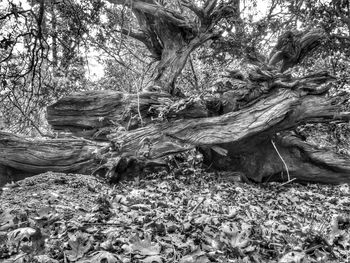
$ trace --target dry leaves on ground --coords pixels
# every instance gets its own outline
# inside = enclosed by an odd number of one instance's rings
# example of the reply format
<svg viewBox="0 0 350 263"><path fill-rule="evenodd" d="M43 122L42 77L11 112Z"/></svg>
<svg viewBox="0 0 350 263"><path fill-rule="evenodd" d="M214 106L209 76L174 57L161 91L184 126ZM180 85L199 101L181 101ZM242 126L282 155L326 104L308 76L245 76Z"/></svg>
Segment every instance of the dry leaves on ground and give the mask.
<svg viewBox="0 0 350 263"><path fill-rule="evenodd" d="M278 183L272 183L260 185L247 184L221 179L219 175L197 171L189 175L159 174L111 186L90 176L48 173L26 179L3 190L0 207L0 262L98 262L102 263L129 262L157 263L166 262L278 262L282 263L303 262L348 262L350 245L350 193L348 185L333 186L289 184L282 186Z"/></svg>

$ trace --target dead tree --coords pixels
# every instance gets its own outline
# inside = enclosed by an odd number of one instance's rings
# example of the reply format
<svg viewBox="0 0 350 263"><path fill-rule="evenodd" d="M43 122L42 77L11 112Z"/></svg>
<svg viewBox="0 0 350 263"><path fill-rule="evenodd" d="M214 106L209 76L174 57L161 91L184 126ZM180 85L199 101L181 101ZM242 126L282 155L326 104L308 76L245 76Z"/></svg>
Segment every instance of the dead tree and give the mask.
<svg viewBox="0 0 350 263"><path fill-rule="evenodd" d="M324 40L324 32L318 29L306 32L288 32L281 37L265 65L251 66L246 76L237 72L232 72L218 83L221 94L208 94L196 97L178 98L174 85L183 68L190 53L207 40L219 37L214 25L222 18L239 15L239 5L221 4L214 0L208 0L200 7L190 1L181 1L183 6L192 11L197 17L196 22L152 0L109 0L115 4L124 4L132 10L140 25L139 32L127 30L126 34L144 43L159 63L154 75L154 85L161 87L160 91L135 94L125 94L113 91L98 91L78 93L65 97L48 107L47 118L58 138L33 140L6 133L0 133L0 164L12 173L24 172L39 173L50 170L59 172L100 173L111 179L117 179L149 166L167 165L163 160L165 156L197 148L204 154L206 164L212 168L239 171L257 183L266 180L287 180L287 175L303 181L329 183L350 182L350 158L325 149L319 149L307 143L293 130L302 123L326 123L334 120L349 121L350 113L341 111L341 99L325 96L335 78L326 72L318 72L300 77L293 77L288 70L299 63Z"/></svg>

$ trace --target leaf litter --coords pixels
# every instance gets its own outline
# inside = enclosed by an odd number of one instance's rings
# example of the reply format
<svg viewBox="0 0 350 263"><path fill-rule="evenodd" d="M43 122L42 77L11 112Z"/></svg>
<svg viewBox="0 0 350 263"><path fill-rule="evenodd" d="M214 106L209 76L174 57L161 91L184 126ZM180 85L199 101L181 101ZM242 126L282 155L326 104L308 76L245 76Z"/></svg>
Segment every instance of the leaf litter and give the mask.
<svg viewBox="0 0 350 263"><path fill-rule="evenodd" d="M123 262L159 263L166 262L194 263L219 262L277 262L281 263L304 262L350 262L350 190L347 184L337 186L312 184L304 185L293 183L281 186L281 183L248 184L222 176L218 173L209 173L193 169L192 173L174 174L160 173L128 181L124 181L112 186L101 180L90 176L70 174L47 173L29 178L5 187L1 195L0 212L0 262L92 262L108 263Z"/></svg>

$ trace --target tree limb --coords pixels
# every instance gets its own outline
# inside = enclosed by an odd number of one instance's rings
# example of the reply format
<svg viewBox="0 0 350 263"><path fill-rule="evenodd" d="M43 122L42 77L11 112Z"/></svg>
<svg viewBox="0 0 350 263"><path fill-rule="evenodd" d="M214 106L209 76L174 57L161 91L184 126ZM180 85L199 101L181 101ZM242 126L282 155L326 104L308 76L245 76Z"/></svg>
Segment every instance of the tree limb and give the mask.
<svg viewBox="0 0 350 263"><path fill-rule="evenodd" d="M193 26L191 25L190 21L186 20L183 16L162 6L157 4L153 1L143 0L125 0L127 1L119 0L107 0L110 2L116 4L125 4L127 5L134 10L144 13L151 16L164 19L173 24L177 26L186 28L192 30L193 30Z"/></svg>

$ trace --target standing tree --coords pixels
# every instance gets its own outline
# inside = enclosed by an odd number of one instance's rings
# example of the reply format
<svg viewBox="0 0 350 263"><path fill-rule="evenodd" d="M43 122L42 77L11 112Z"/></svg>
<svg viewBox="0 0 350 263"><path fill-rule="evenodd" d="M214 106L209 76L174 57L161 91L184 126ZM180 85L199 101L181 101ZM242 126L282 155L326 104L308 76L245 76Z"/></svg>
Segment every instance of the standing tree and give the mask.
<svg viewBox="0 0 350 263"><path fill-rule="evenodd" d="M327 72L321 71L300 75L292 74L292 68L300 64L309 55L327 40L327 32L320 28L298 31L289 30L279 38L269 57L265 58L257 52L250 52L250 61L254 61L254 66L247 65L245 72L230 71L216 83L216 93L187 97L176 83L191 53L210 40L220 40L224 33L222 24L229 24L229 34L239 37L244 35L240 1L209 0L199 1L109 0L115 6L130 9L139 25L136 29L116 24L115 29L119 33L142 42L158 63L152 76L152 85L139 94L129 94L113 91L93 91L75 94L65 97L48 107L47 119L55 131L68 131L71 138L30 140L7 133L0 133L0 164L31 173L40 173L48 170L69 172L104 173L109 179L118 179L122 176L142 169L146 166L166 165L162 158L168 155L197 148L203 153L206 163L213 168L239 171L250 179L260 182L271 178L285 180L295 178L305 181L331 183L350 182L350 158L327 149L320 149L306 142L295 130L301 124L349 120L350 114L341 108L344 99L325 96L335 78ZM248 47L246 51L257 50Z"/></svg>
<svg viewBox="0 0 350 263"><path fill-rule="evenodd" d="M175 83L186 63L191 52L209 40L218 38L222 32L215 30L215 26L223 19L238 20L240 12L240 8L239 1L227 1L220 3L217 1L207 1L200 7L196 5L193 1L170 2L164 1L108 1L117 5L124 5L131 9L139 25L139 29L136 31L130 28L120 28L121 33L140 41L145 44L155 60L159 61L153 76L154 85L161 87L161 89L172 94L174 93ZM192 11L189 14L188 10Z"/></svg>

